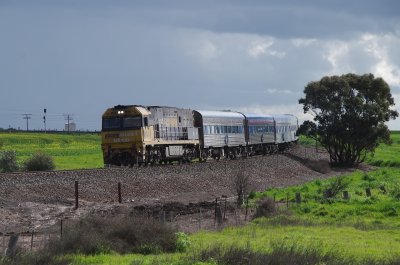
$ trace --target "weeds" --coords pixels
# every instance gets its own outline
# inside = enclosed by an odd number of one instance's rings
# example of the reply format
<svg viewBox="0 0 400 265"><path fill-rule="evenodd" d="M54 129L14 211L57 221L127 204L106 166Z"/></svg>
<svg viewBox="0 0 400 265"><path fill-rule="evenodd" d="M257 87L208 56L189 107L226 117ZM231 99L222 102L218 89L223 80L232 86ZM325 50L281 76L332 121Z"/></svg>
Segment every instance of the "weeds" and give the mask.
<svg viewBox="0 0 400 265"><path fill-rule="evenodd" d="M106 218L100 217L89 217L75 222L66 232L61 241L58 241L53 244L53 252L58 253L73 253L94 254L115 252L120 253L133 253L150 254L175 251L176 245L176 238L174 230L152 219L146 219L142 217L133 217L135 218L121 217Z"/></svg>
<svg viewBox="0 0 400 265"><path fill-rule="evenodd" d="M14 151L0 151L0 173L18 171L19 168L17 163L16 152Z"/></svg>
<svg viewBox="0 0 400 265"><path fill-rule="evenodd" d="M257 204L256 211L253 217L254 218L265 217L274 215L277 211L277 208L273 199L269 197L268 197L261 199Z"/></svg>
<svg viewBox="0 0 400 265"><path fill-rule="evenodd" d="M55 166L52 157L42 152L36 152L28 159L24 162L24 170L29 171L39 171L54 170Z"/></svg>

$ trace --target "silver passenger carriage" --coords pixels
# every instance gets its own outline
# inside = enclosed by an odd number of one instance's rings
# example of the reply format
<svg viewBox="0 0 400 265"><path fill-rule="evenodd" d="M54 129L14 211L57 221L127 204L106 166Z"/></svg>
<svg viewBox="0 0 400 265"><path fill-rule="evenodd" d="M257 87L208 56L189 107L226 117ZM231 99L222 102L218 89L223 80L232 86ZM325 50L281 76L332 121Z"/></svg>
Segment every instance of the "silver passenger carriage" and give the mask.
<svg viewBox="0 0 400 265"><path fill-rule="evenodd" d="M276 136L275 143L279 145L284 147L289 144L298 140L298 137L296 136L296 132L298 128L298 118L293 115L287 114L283 114L285 115L274 115Z"/></svg>
<svg viewBox="0 0 400 265"><path fill-rule="evenodd" d="M205 159L208 157L213 157L214 159L218 159L222 156L234 158L245 153L246 145L244 124L245 126L245 118L243 114L237 112L227 111L205 111L197 110L199 111L194 111L195 127L199 127L199 133L200 145L202 148L201 159Z"/></svg>
<svg viewBox="0 0 400 265"><path fill-rule="evenodd" d="M260 114L252 114L244 113L246 120L246 124L247 132L246 138L248 146L248 151L250 155L262 153L263 154L269 153L273 151L275 147L275 124L274 117L270 115Z"/></svg>

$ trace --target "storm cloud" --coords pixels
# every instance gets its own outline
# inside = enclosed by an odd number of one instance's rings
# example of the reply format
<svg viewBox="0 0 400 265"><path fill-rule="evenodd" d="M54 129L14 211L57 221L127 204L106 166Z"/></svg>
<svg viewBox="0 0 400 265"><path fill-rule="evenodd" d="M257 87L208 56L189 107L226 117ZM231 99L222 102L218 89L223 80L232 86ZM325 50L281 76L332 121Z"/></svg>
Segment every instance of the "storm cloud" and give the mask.
<svg viewBox="0 0 400 265"><path fill-rule="evenodd" d="M400 98L400 19L397 13L400 4L396 1L200 1L15 1L0 0L0 127L24 127L23 113L32 113L31 128L42 129L42 108L48 108L48 127L61 129L64 123L63 113L73 113L79 129L100 129L100 116L106 108L119 104L165 105L206 109L228 109L275 113L294 113L302 119L306 118L297 102L302 97L304 86L311 81L318 80L325 75L338 75L350 72L361 74L370 72L385 79L391 87L397 103ZM400 123L395 121L390 123L391 129L400 129Z"/></svg>

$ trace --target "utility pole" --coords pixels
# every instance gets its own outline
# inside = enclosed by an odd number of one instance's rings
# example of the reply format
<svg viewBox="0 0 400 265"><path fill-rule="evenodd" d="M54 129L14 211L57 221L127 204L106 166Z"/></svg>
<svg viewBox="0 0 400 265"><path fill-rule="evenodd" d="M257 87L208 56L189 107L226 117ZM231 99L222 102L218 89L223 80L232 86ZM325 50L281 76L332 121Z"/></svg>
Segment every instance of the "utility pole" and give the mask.
<svg viewBox="0 0 400 265"><path fill-rule="evenodd" d="M29 131L29 121L28 123L29 119L31 119L32 114L22 114L24 120L25 118L26 122L26 131Z"/></svg>
<svg viewBox="0 0 400 265"><path fill-rule="evenodd" d="M43 118L44 126L45 134L47 132L46 125L46 111L47 111L45 107L44 109L44 114Z"/></svg>
<svg viewBox="0 0 400 265"><path fill-rule="evenodd" d="M73 119L72 114L64 114L64 120L68 121L67 122L67 132L71 131L70 130L70 121L74 120Z"/></svg>

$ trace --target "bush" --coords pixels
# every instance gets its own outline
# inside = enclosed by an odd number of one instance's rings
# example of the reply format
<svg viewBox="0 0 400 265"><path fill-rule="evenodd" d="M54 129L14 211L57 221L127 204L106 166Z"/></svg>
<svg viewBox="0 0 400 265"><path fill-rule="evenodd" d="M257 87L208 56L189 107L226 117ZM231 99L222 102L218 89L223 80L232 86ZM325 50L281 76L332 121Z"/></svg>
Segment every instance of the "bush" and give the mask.
<svg viewBox="0 0 400 265"><path fill-rule="evenodd" d="M42 152L37 152L32 155L29 159L24 162L24 169L27 171L40 171L53 170L55 167L52 157Z"/></svg>
<svg viewBox="0 0 400 265"><path fill-rule="evenodd" d="M348 187L349 183L345 181L344 177L340 176L340 177L333 178L325 187L324 191L323 192L324 194L324 198L327 199L336 197L337 195L341 193Z"/></svg>
<svg viewBox="0 0 400 265"><path fill-rule="evenodd" d="M175 251L177 238L174 230L152 219L146 219L142 217L103 217L93 216L74 222L66 227L62 240L52 244L52 251L59 254L74 253L90 254L109 253L113 251L123 254L124 253L156 254L163 251L168 252Z"/></svg>
<svg viewBox="0 0 400 265"><path fill-rule="evenodd" d="M184 252L190 247L191 243L189 236L183 232L179 232L177 233L176 234L176 251L180 252Z"/></svg>
<svg viewBox="0 0 400 265"><path fill-rule="evenodd" d="M257 205L255 214L254 214L253 218L266 217L271 216L276 213L277 209L277 208L273 199L268 197L259 201Z"/></svg>
<svg viewBox="0 0 400 265"><path fill-rule="evenodd" d="M14 151L0 151L0 171L1 173L8 172L13 172L18 170L18 166L16 156L16 152Z"/></svg>

